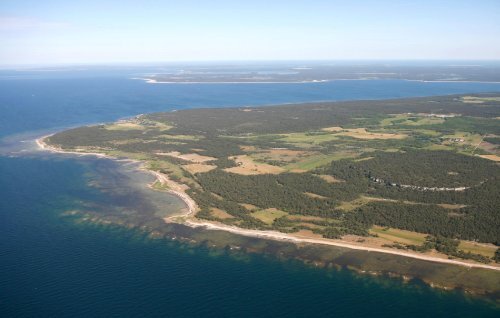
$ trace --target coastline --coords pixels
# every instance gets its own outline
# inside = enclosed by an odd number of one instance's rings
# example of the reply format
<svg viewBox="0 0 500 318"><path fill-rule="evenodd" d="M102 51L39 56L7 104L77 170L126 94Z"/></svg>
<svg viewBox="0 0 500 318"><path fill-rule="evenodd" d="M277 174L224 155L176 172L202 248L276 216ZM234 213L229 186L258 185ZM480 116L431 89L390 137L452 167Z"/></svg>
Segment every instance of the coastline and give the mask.
<svg viewBox="0 0 500 318"><path fill-rule="evenodd" d="M155 79L147 78L131 78L134 79L138 79L143 81L149 84L293 84L316 83L322 83L332 81L330 80L316 80L294 81L239 81L241 82L235 81L229 81L231 82L223 81L215 81L211 82L207 81L203 82L204 81L159 81Z"/></svg>
<svg viewBox="0 0 500 318"><path fill-rule="evenodd" d="M55 133L39 137L34 141L40 150L58 154L65 154L83 156L94 156L98 158L102 158L124 162L135 163L139 164L139 170L149 173L157 178L149 184L148 187L152 188L154 183L158 181L163 185L167 185L169 190L164 190L164 192L177 196L186 204L188 211L184 213L167 217L166 219L170 220L179 217L184 217L192 215L197 211L198 207L195 201L184 192L182 185L170 180L166 175L159 172L147 169L142 161L131 159L121 159L105 154L93 152L86 152L68 151L56 148L47 144L44 140Z"/></svg>
<svg viewBox="0 0 500 318"><path fill-rule="evenodd" d="M203 221L195 219L194 216L198 209L196 202L186 194L184 186L169 179L165 174L155 171L147 169L142 161L131 159L121 159L105 154L94 152L89 152L67 151L48 145L44 140L54 134L50 134L36 139L35 142L40 150L61 154L68 154L82 156L92 156L114 160L132 162L140 164L139 169L153 175L157 178L147 186L151 187L156 182L169 187L164 192L177 196L186 204L187 212L183 212L164 218L165 223L179 223L194 228L203 228L209 230L215 230L224 231L244 236L296 243L297 244L316 244L333 246L363 251L389 254L412 258L431 262L448 264L461 266L469 268L479 268L500 271L500 266L496 266L459 260L438 257L405 251L366 246L345 241L339 240L301 237L300 235L289 234L280 232L249 229L241 228L214 222Z"/></svg>
<svg viewBox="0 0 500 318"><path fill-rule="evenodd" d="M387 249L364 246L352 244L338 240L324 239L314 239L302 237L295 235L273 231L267 231L247 229L226 225L203 221L199 222L188 220L184 223L193 227L202 227L209 230L221 230L230 232L236 234L252 237L269 239L292 242L297 244L304 243L327 245L369 252L375 252L395 255L407 257L426 261L457 265L472 268L481 268L500 271L500 267L485 264L471 263L463 261L442 258L419 254Z"/></svg>
<svg viewBox="0 0 500 318"><path fill-rule="evenodd" d="M148 84L303 84L322 83L338 81L356 81L379 80L397 80L413 82L430 83L473 83L496 84L500 84L500 81L491 81L469 80L434 80L412 79L384 78L351 78L353 79L346 78L313 80L281 81L233 81L229 82L223 81L215 81L211 82L205 81L161 81L151 78L130 78L136 80L141 80Z"/></svg>

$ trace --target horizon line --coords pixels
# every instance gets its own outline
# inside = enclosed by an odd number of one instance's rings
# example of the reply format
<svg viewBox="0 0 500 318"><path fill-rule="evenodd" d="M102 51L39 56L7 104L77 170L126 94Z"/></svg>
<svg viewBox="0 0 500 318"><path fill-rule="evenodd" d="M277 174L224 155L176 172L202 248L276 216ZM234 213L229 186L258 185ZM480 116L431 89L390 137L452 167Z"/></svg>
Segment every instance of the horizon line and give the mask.
<svg viewBox="0 0 500 318"><path fill-rule="evenodd" d="M187 65L190 64L239 64L247 63L251 64L260 63L301 63L305 62L312 63L328 63L335 62L339 63L360 62L376 63L379 62L433 62L487 62L500 63L500 58L496 59L483 59L479 58L473 59L464 59L424 58L398 58L390 59L386 58L380 59L375 58L373 59L285 59L281 60L267 59L255 59L251 60L245 59L213 60L176 60L154 61L118 61L84 62L86 61L79 62L37 63L19 63L0 65L1 70L16 68L60 67L79 66L153 66L165 64Z"/></svg>

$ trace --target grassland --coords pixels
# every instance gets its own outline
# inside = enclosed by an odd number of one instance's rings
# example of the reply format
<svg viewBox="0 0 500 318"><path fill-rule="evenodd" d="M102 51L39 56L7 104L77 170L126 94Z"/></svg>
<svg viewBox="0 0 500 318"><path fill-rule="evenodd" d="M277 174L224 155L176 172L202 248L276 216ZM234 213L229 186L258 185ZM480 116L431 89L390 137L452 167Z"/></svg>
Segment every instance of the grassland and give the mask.
<svg viewBox="0 0 500 318"><path fill-rule="evenodd" d="M137 123L131 122L118 122L118 123L105 126L105 129L110 130L120 131L135 130L144 130L146 127Z"/></svg>
<svg viewBox="0 0 500 318"><path fill-rule="evenodd" d="M349 156L344 154L327 155L323 154L318 154L320 155L315 155L304 159L300 159L296 162L286 165L284 168L290 171L308 171L325 165L329 163L334 160L339 159L346 158Z"/></svg>
<svg viewBox="0 0 500 318"><path fill-rule="evenodd" d="M426 234L403 230L391 228L386 228L378 226L375 226L370 229L371 234L375 234L379 237L384 239L391 243L398 243L419 245L423 244L425 241Z"/></svg>
<svg viewBox="0 0 500 318"><path fill-rule="evenodd" d="M497 162L500 162L500 156L496 155L489 154L491 155L479 155L479 157L490 160Z"/></svg>
<svg viewBox="0 0 500 318"><path fill-rule="evenodd" d="M495 245L491 244L483 244L475 242L465 241L461 241L459 247L460 249L465 251L468 252L475 253L483 255L487 257L493 257L497 248Z"/></svg>
<svg viewBox="0 0 500 318"><path fill-rule="evenodd" d="M264 163L256 162L250 157L246 155L242 155L238 156L230 157L228 158L236 163L236 167L226 168L225 171L226 171L238 174L246 175L263 174L277 174L285 171L280 167Z"/></svg>
<svg viewBox="0 0 500 318"><path fill-rule="evenodd" d="M229 214L225 211L217 208L212 208L210 211L213 216L219 219L233 219L234 217Z"/></svg>
<svg viewBox="0 0 500 318"><path fill-rule="evenodd" d="M335 133L335 135L351 137L359 139L365 139L369 140L374 139L403 139L409 137L405 134L401 133L390 133L383 131L374 132L372 131L367 131L367 129L363 127L359 128L346 129L340 132Z"/></svg>
<svg viewBox="0 0 500 318"><path fill-rule="evenodd" d="M494 97L474 96L464 96L460 99L465 103L470 103L481 104L487 102L500 102L500 97Z"/></svg>
<svg viewBox="0 0 500 318"><path fill-rule="evenodd" d="M389 201L394 202L395 200L365 196L361 196L351 201L346 201L340 202L339 206L337 208L343 211L350 212L348 211L353 211L358 208L371 202L378 202Z"/></svg>
<svg viewBox="0 0 500 318"><path fill-rule="evenodd" d="M306 145L306 147L314 145L318 145L322 143L338 139L338 137L331 133L313 132L307 133L295 133L285 134L281 135L280 140L284 142L293 144Z"/></svg>
<svg viewBox="0 0 500 318"><path fill-rule="evenodd" d="M261 210L254 212L251 213L252 216L260 220L265 223L270 225L277 219L284 216L288 215L289 214L285 212L274 208L268 208L270 209Z"/></svg>

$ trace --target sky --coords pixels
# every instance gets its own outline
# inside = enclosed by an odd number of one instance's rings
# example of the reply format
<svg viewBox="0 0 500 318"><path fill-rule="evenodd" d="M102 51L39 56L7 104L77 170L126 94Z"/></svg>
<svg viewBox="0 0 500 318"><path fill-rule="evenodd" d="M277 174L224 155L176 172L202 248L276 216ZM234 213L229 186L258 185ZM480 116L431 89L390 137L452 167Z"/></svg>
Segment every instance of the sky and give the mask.
<svg viewBox="0 0 500 318"><path fill-rule="evenodd" d="M95 63L135 63L193 61L328 60L500 60L500 0L420 0L416 1L404 0L301 0L250 0L246 1L212 0L200 1L186 0L0 0L0 65Z"/></svg>

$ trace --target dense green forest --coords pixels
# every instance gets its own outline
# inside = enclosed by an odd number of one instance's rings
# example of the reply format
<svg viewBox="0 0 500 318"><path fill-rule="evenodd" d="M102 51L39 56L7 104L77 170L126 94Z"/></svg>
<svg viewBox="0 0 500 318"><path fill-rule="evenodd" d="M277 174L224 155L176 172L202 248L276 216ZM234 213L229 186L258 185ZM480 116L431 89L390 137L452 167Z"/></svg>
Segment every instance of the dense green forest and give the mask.
<svg viewBox="0 0 500 318"><path fill-rule="evenodd" d="M147 118L167 123L175 123L175 127L171 132L179 134L190 134L209 133L219 135L225 134L229 135L251 133L283 133L308 131L330 126L354 124L361 118L379 119L388 114L409 113L425 113L434 114L451 113L467 116L465 120L459 118L450 118L449 122L458 129L463 128L459 124L464 125L464 120L469 127L494 134L499 132L499 125L493 118L500 117L499 102L487 102L480 104L463 103L459 96L444 96L446 97L418 98L412 98L401 100L334 102L327 102L259 108L220 108L187 110L165 113L158 113L147 115Z"/></svg>
<svg viewBox="0 0 500 318"><path fill-rule="evenodd" d="M268 229L290 232L305 230L329 238L339 238L347 234L370 236L374 225L430 234L429 239L423 245L403 244L396 241L386 246L423 251L433 249L458 257L484 261L481 255L460 250L453 240L468 240L500 244L500 169L499 165L500 103L491 98L492 94L472 95L476 103L468 103L465 96L449 96L377 101L327 102L254 108L202 109L150 114L112 124L76 128L58 133L47 139L48 143L64 149L99 152L119 157L130 157L147 161L152 168L169 175L171 179L189 185L187 192L201 208L196 217L249 228Z"/></svg>
<svg viewBox="0 0 500 318"><path fill-rule="evenodd" d="M354 163L355 168L361 170L368 177L372 179L379 179L388 184L408 185L420 187L470 187L478 185L491 177L500 173L500 167L492 161L447 151L402 149L400 152L378 152L369 154L371 160L365 160ZM337 165L333 163L331 173L335 174L335 168Z"/></svg>

